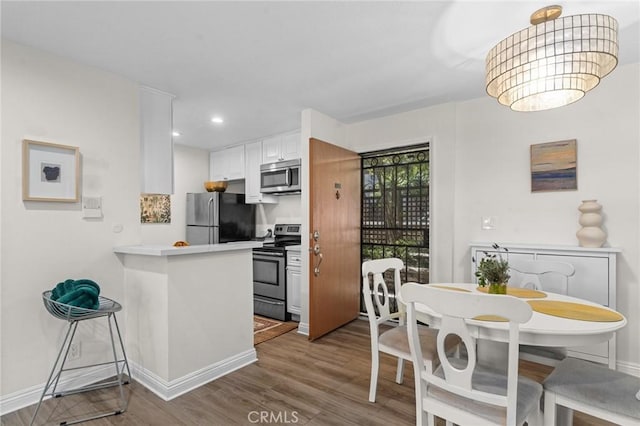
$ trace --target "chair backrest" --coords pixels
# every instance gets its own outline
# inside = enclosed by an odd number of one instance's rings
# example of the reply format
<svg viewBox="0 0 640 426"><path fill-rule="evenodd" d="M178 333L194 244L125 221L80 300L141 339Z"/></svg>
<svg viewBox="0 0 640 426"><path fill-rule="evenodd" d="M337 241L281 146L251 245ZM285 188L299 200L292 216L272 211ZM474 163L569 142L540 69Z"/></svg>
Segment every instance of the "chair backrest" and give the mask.
<svg viewBox="0 0 640 426"><path fill-rule="evenodd" d="M406 305L409 340L414 367L427 386L435 386L464 397L506 408L507 424L514 424L516 417L518 373L519 324L527 322L532 315L532 308L525 301L511 296L476 293L466 293L412 283L408 283L402 286L401 293L402 300ZM483 315L499 316L509 321L507 396L487 390L472 389L472 376L477 364L477 357L475 341L470 331L468 321ZM424 366L417 328L416 311L416 304L423 304L442 317L441 324L437 338L437 352L444 374L444 378L439 377ZM466 347L468 355L467 365L463 368L457 364L453 366L445 350L445 339L449 334L458 335ZM420 386L416 386L416 392L420 392Z"/></svg>
<svg viewBox="0 0 640 426"><path fill-rule="evenodd" d="M398 318L402 326L404 323L404 308L398 302L398 312L392 313L390 307L390 296L388 288L383 275L387 270L393 270L394 276L394 282L395 296L399 295L401 285L400 272L404 267L403 260L396 258L381 259L366 261L362 263L362 290L366 308L370 324L372 335L377 334L379 324L393 318ZM372 274L373 285L371 286L369 275Z"/></svg>
<svg viewBox="0 0 640 426"><path fill-rule="evenodd" d="M563 294L568 294L568 278L574 275L575 269L573 265L567 262L538 260L509 259L509 266L512 278L508 284L520 287L531 288L535 290L545 290Z"/></svg>

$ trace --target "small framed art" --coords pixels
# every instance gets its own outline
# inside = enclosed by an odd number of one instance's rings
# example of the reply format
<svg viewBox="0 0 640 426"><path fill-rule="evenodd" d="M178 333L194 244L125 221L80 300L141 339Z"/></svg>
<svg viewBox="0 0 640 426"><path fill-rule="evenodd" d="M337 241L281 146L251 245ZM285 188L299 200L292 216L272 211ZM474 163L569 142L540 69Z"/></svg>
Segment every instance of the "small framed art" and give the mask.
<svg viewBox="0 0 640 426"><path fill-rule="evenodd" d="M169 195L159 194L140 194L140 201L141 223L171 223L171 200Z"/></svg>
<svg viewBox="0 0 640 426"><path fill-rule="evenodd" d="M69 146L23 139L23 162L22 166L23 176L22 188L23 192L23 200L28 201L73 202L79 202L79 180L80 156L78 147Z"/></svg>
<svg viewBox="0 0 640 426"><path fill-rule="evenodd" d="M573 140L569 140L531 145L531 192L537 192L577 190L577 143L574 138Z"/></svg>

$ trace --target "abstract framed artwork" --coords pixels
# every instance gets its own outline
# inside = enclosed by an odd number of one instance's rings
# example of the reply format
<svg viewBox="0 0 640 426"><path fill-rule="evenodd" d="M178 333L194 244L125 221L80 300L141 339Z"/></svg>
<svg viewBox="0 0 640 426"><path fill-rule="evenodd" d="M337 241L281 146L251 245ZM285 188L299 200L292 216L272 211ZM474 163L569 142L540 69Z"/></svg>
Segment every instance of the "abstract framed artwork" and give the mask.
<svg viewBox="0 0 640 426"><path fill-rule="evenodd" d="M78 147L69 146L30 140L23 140L22 188L24 201L79 202L79 192L80 156Z"/></svg>
<svg viewBox="0 0 640 426"><path fill-rule="evenodd" d="M531 145L530 149L531 165L531 192L545 192L554 191L577 190L577 141L575 139L562 141L537 144Z"/></svg>
<svg viewBox="0 0 640 426"><path fill-rule="evenodd" d="M171 223L171 206L170 195L154 194L141 194L140 199L141 223Z"/></svg>

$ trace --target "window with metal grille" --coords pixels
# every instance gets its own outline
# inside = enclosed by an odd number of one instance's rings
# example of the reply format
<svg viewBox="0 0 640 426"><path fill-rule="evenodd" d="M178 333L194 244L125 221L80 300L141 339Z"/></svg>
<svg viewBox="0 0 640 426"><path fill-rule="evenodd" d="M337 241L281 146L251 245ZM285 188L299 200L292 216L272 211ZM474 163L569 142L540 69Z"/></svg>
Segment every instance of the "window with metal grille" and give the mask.
<svg viewBox="0 0 640 426"><path fill-rule="evenodd" d="M362 182L361 261L393 257L401 258L405 265L405 270L401 272L402 282L408 281L424 283L429 283L429 144L362 154ZM396 296L393 286L393 275L385 276L390 295ZM367 311L362 300L361 312ZM395 304L394 296L391 304Z"/></svg>

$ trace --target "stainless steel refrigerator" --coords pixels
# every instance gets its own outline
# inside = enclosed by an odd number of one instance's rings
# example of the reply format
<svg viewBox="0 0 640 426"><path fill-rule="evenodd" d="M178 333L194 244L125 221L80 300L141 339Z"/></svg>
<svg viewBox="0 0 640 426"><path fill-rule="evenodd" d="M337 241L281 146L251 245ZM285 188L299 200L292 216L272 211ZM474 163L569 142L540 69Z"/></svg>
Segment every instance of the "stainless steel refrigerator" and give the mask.
<svg viewBox="0 0 640 426"><path fill-rule="evenodd" d="M245 194L239 194L215 192L207 192L205 193L187 193L187 213L186 220L187 224L186 237L188 243L192 245L226 243L224 242L252 240L255 236L255 204L245 204Z"/></svg>

